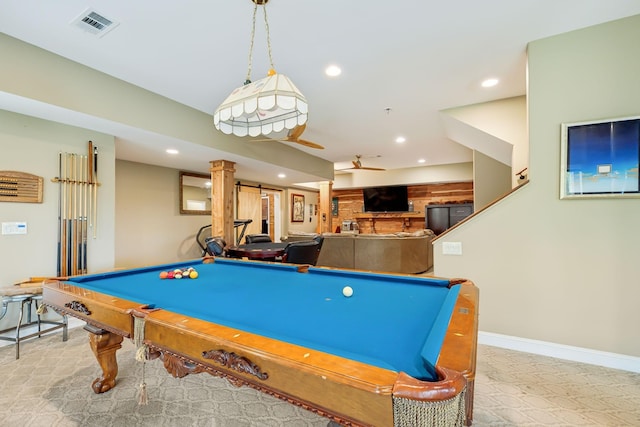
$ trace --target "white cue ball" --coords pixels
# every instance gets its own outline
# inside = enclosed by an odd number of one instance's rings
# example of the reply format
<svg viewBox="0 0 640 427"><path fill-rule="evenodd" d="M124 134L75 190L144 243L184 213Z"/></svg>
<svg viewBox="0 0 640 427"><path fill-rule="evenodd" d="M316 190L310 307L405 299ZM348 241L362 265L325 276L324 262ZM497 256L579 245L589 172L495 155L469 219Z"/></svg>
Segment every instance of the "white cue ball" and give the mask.
<svg viewBox="0 0 640 427"><path fill-rule="evenodd" d="M343 295L346 297L351 297L353 294L353 289L349 286L345 286L342 291Z"/></svg>

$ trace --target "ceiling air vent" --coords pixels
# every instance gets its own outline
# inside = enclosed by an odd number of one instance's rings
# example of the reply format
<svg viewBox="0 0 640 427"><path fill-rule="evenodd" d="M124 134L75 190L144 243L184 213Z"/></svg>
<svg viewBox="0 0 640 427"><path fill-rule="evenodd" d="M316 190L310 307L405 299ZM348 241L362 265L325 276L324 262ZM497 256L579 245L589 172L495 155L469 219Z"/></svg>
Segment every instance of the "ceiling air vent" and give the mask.
<svg viewBox="0 0 640 427"><path fill-rule="evenodd" d="M71 24L85 31L98 36L101 37L119 25L119 23L106 17L92 9L87 9L71 22Z"/></svg>

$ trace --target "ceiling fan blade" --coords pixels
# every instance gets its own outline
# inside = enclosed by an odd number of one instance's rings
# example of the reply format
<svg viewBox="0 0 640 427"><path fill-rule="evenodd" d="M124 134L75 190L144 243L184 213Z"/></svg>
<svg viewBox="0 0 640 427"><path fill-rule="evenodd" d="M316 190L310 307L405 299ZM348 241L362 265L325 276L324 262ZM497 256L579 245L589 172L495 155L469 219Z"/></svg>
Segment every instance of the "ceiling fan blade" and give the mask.
<svg viewBox="0 0 640 427"><path fill-rule="evenodd" d="M360 161L361 155L356 155L356 160L352 160L353 167L352 168L342 169L341 170L362 170L379 171L383 171L387 169L380 168L368 167L362 166L361 159Z"/></svg>
<svg viewBox="0 0 640 427"><path fill-rule="evenodd" d="M313 142L301 139L290 139L284 141L296 143L312 148L319 149L324 149L324 147L320 145Z"/></svg>
<svg viewBox="0 0 640 427"><path fill-rule="evenodd" d="M336 169L336 171L358 170L362 170L379 171L385 171L386 169L381 168L363 167L352 167L350 168L340 169Z"/></svg>
<svg viewBox="0 0 640 427"><path fill-rule="evenodd" d="M303 145L311 148L318 149L324 149L324 147L316 143L310 141L299 139L306 127L306 123L295 127L289 131L287 136L285 138L275 139L268 138L254 139L250 140L253 142L262 142L273 141L295 143Z"/></svg>
<svg viewBox="0 0 640 427"><path fill-rule="evenodd" d="M278 142L295 143L307 146L311 148L320 149L324 149L324 147L318 144L305 140L288 138L282 139L273 139L267 138L265 139L251 139L251 142Z"/></svg>
<svg viewBox="0 0 640 427"><path fill-rule="evenodd" d="M300 137L306 128L306 122L305 124L296 126L288 132L288 138L296 140Z"/></svg>

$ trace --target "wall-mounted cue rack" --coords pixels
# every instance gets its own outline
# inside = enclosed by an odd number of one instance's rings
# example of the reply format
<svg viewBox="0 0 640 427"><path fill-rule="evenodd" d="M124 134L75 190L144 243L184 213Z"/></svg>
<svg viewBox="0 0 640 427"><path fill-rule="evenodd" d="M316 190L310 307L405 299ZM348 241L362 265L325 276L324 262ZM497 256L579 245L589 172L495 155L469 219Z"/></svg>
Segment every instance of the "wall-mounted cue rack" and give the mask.
<svg viewBox="0 0 640 427"><path fill-rule="evenodd" d="M100 184L97 178L98 148L88 141L88 155L81 155L73 153L58 153L58 177L51 180L59 184L58 236L57 261L58 259L57 272L58 276L65 276L83 274L87 274L88 235L91 228L94 240L97 236L97 191Z"/></svg>

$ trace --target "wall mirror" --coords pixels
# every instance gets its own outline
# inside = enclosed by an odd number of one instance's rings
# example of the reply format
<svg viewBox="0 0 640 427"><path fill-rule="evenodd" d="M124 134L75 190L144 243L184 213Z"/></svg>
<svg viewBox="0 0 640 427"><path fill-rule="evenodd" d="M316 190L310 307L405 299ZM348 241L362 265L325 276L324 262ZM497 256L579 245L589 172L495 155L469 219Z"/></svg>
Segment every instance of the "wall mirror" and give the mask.
<svg viewBox="0 0 640 427"><path fill-rule="evenodd" d="M211 178L207 175L180 171L180 184L179 188L180 194L180 214L203 215L211 215Z"/></svg>

